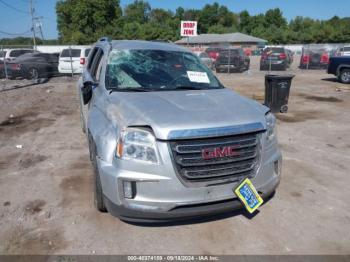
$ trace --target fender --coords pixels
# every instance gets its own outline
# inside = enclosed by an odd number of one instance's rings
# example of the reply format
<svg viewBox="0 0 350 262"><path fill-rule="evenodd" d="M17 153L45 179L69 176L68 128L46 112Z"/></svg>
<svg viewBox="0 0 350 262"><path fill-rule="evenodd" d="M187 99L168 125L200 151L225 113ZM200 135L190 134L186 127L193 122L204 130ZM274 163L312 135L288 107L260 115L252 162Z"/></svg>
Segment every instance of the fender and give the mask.
<svg viewBox="0 0 350 262"><path fill-rule="evenodd" d="M337 75L339 75L341 70L345 68L349 68L350 70L350 65L348 64L340 64L337 68Z"/></svg>
<svg viewBox="0 0 350 262"><path fill-rule="evenodd" d="M97 157L104 161L108 163L112 163L116 148L118 136L118 128L112 125L112 123L101 110L97 106L93 106L89 111L87 123L88 131L96 146L96 151Z"/></svg>

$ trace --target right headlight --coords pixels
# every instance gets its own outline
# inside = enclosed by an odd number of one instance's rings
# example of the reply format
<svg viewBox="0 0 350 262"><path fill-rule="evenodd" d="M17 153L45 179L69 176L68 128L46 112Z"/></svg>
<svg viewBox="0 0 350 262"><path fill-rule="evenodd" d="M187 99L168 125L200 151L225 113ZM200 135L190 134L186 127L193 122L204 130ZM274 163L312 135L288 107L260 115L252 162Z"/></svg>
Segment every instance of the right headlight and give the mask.
<svg viewBox="0 0 350 262"><path fill-rule="evenodd" d="M275 128L276 123L276 119L274 115L270 112L268 113L267 113L265 117L266 117L267 135L267 140L271 140L275 138L276 134L276 126Z"/></svg>
<svg viewBox="0 0 350 262"><path fill-rule="evenodd" d="M116 155L121 159L133 160L145 162L150 163L158 163L158 156L156 144L156 140L153 134L146 130L138 128L127 128L122 131L117 146Z"/></svg>

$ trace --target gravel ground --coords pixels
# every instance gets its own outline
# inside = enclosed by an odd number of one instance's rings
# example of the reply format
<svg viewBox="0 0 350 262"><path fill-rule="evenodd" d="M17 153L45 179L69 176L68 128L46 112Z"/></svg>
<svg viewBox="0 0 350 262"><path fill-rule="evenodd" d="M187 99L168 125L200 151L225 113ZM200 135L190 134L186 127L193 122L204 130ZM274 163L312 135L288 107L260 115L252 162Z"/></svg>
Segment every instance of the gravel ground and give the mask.
<svg viewBox="0 0 350 262"><path fill-rule="evenodd" d="M68 77L57 77L44 84L34 85L27 81L0 80L0 254L224 254L350 254L350 210L349 206L350 162L350 86L337 83L333 77L320 70L300 71L295 64L288 71L296 75L293 81L288 114L278 115L278 135L284 158L282 182L275 196L253 217L248 217L242 211L202 221L194 220L182 223L159 226L151 226L128 224L107 214L98 213L93 207L92 169L89 161L86 139L81 131L75 85L76 80ZM252 70L239 74L217 74L224 84L244 95L262 102L264 95L264 73L257 71L258 59L252 58Z"/></svg>

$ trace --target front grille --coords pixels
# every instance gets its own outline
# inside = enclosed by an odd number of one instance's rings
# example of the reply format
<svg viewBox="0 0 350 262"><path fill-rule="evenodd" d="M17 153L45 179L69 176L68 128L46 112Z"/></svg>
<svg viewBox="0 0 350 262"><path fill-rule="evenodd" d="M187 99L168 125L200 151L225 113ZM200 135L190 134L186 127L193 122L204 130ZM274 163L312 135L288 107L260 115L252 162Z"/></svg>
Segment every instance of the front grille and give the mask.
<svg viewBox="0 0 350 262"><path fill-rule="evenodd" d="M178 174L182 181L189 183L207 182L222 183L235 181L247 177L253 177L259 164L260 156L260 137L259 133L251 133L249 134L212 138L191 139L171 141L170 146L174 165ZM224 150L226 146L234 148L234 154L226 156L221 155L208 159L203 158L202 150L212 150L216 149Z"/></svg>

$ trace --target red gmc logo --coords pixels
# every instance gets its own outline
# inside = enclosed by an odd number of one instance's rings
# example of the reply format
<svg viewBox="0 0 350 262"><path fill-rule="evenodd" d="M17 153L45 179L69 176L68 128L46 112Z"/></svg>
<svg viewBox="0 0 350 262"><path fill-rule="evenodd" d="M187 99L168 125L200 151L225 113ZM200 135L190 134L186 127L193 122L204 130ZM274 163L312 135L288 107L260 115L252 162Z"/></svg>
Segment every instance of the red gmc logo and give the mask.
<svg viewBox="0 0 350 262"><path fill-rule="evenodd" d="M206 160L223 157L236 156L240 154L235 150L236 148L236 146L227 146L225 147L221 147L205 149L202 150L202 158Z"/></svg>

